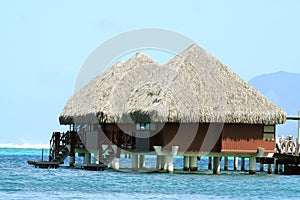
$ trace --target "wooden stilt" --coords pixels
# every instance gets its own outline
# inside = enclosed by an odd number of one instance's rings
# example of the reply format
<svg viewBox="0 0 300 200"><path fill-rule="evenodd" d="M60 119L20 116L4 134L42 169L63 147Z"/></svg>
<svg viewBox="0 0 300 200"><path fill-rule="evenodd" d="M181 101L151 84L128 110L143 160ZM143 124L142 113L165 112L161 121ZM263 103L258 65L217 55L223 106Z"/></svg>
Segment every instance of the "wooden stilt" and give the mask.
<svg viewBox="0 0 300 200"><path fill-rule="evenodd" d="M91 160L91 154L88 152L87 151L84 155L84 164L90 164Z"/></svg>
<svg viewBox="0 0 300 200"><path fill-rule="evenodd" d="M70 150L69 154L70 158L69 163L70 166L74 166L75 164L75 157L76 153L75 151L76 137L76 133L75 131L71 131L69 134L70 138L69 136Z"/></svg>
<svg viewBox="0 0 300 200"><path fill-rule="evenodd" d="M167 172L172 173L174 172L173 160L173 156L166 156L167 166Z"/></svg>
<svg viewBox="0 0 300 200"><path fill-rule="evenodd" d="M245 158L243 156L241 159L241 171L245 171Z"/></svg>
<svg viewBox="0 0 300 200"><path fill-rule="evenodd" d="M212 168L212 157L208 157L208 169L211 170Z"/></svg>
<svg viewBox="0 0 300 200"><path fill-rule="evenodd" d="M213 174L220 174L220 157L213 157Z"/></svg>
<svg viewBox="0 0 300 200"><path fill-rule="evenodd" d="M161 164L162 162L162 170L167 171L167 158L166 157L168 156L162 156L161 162L162 160Z"/></svg>
<svg viewBox="0 0 300 200"><path fill-rule="evenodd" d="M144 168L145 166L145 155L139 155L139 168Z"/></svg>
<svg viewBox="0 0 300 200"><path fill-rule="evenodd" d="M238 157L234 157L234 170L238 170Z"/></svg>
<svg viewBox="0 0 300 200"><path fill-rule="evenodd" d="M190 168L190 157L188 156L184 156L184 165L183 169L184 171L188 171Z"/></svg>
<svg viewBox="0 0 300 200"><path fill-rule="evenodd" d="M228 156L224 157L224 169L225 171L228 170L228 157L226 157Z"/></svg>
<svg viewBox="0 0 300 200"><path fill-rule="evenodd" d="M272 174L272 164L268 164L268 174Z"/></svg>
<svg viewBox="0 0 300 200"><path fill-rule="evenodd" d="M262 163L260 163L260 172L263 172L264 170L264 164Z"/></svg>
<svg viewBox="0 0 300 200"><path fill-rule="evenodd" d="M283 171L283 165L281 164L279 164L279 173L282 173Z"/></svg>
<svg viewBox="0 0 300 200"><path fill-rule="evenodd" d="M283 172L284 174L288 174L288 169L287 164L284 164L283 167Z"/></svg>
<svg viewBox="0 0 300 200"><path fill-rule="evenodd" d="M134 154L136 153L132 154L132 171L137 171L138 169L138 154Z"/></svg>
<svg viewBox="0 0 300 200"><path fill-rule="evenodd" d="M75 164L75 156L70 157L72 156L70 156L69 162L69 166L73 167Z"/></svg>
<svg viewBox="0 0 300 200"><path fill-rule="evenodd" d="M94 156L92 157L94 157L93 162L93 164L99 164L99 158L98 160L99 157L98 152L93 153Z"/></svg>
<svg viewBox="0 0 300 200"><path fill-rule="evenodd" d="M274 159L274 174L278 174L278 164L277 159Z"/></svg>
<svg viewBox="0 0 300 200"><path fill-rule="evenodd" d="M249 164L250 165L249 168L249 174L256 174L256 157L252 156L254 157L250 157L249 160L250 161Z"/></svg>
<svg viewBox="0 0 300 200"><path fill-rule="evenodd" d="M161 162L162 156L158 155L157 154L156 167L159 171L162 167L162 163Z"/></svg>
<svg viewBox="0 0 300 200"><path fill-rule="evenodd" d="M190 164L189 162L190 166L191 167L189 167L191 171L197 171L198 169L198 163L197 156L190 156Z"/></svg>

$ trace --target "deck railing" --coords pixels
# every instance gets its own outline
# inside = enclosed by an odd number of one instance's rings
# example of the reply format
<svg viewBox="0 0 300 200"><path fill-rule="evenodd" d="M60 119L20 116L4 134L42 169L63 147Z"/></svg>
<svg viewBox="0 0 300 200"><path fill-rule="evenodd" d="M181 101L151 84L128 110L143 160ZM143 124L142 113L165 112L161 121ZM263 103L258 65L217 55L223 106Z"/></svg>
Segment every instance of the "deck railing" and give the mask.
<svg viewBox="0 0 300 200"><path fill-rule="evenodd" d="M286 137L282 136L280 136L276 138L277 150L278 148L279 153L286 154L296 155L298 156L300 152L300 148L298 140L298 138L294 138L294 137L290 135Z"/></svg>

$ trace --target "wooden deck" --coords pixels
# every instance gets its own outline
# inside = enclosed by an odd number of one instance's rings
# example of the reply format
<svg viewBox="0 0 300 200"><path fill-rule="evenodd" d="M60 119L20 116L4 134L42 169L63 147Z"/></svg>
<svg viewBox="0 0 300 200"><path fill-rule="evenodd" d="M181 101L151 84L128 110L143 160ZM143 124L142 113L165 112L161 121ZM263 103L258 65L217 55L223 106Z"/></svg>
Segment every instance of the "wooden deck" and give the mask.
<svg viewBox="0 0 300 200"><path fill-rule="evenodd" d="M32 160L28 160L27 162L29 165L33 165L37 168L55 168L55 169L59 167L60 163L59 162L43 161Z"/></svg>
<svg viewBox="0 0 300 200"><path fill-rule="evenodd" d="M85 170L96 171L103 171L103 170L108 168L108 166L102 163L100 164L86 164L81 166L81 169Z"/></svg>

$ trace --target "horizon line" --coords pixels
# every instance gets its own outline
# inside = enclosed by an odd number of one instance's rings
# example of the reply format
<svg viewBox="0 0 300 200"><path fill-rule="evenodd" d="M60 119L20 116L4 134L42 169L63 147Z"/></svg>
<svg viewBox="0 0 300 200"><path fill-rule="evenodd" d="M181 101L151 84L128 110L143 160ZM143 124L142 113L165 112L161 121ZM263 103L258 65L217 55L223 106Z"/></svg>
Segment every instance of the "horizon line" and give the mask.
<svg viewBox="0 0 300 200"><path fill-rule="evenodd" d="M21 148L26 149L49 149L49 144L27 144L29 143L17 144L8 143L4 144L0 144L0 148L14 148L23 149Z"/></svg>

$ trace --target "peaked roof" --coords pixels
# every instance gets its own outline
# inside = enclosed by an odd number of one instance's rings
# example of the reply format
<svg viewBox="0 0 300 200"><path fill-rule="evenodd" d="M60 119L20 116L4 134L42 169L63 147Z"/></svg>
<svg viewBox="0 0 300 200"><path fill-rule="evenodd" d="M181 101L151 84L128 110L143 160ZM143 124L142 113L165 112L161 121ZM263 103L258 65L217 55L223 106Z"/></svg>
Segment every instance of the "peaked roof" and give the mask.
<svg viewBox="0 0 300 200"><path fill-rule="evenodd" d="M278 107L227 67L196 44L194 44L164 65L160 65L143 53L138 53L125 62L120 62L114 65L109 69L92 80L69 99L62 112L59 119L61 124L94 123L102 122L107 123L146 122L197 122L206 123L213 122L236 123L259 124L277 124L284 123L286 119L286 113Z"/></svg>

